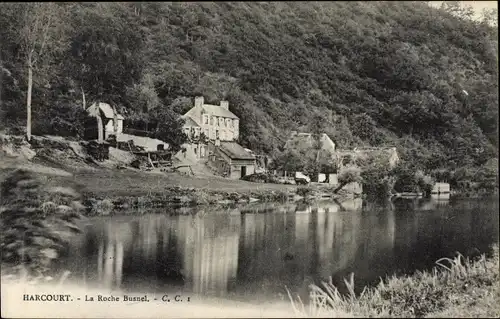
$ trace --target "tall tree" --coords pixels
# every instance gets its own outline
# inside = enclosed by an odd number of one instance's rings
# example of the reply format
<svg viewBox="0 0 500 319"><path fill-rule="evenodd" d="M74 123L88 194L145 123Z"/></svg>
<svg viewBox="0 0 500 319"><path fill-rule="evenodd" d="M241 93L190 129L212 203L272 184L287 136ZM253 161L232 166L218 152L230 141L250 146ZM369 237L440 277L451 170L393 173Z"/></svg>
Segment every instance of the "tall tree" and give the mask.
<svg viewBox="0 0 500 319"><path fill-rule="evenodd" d="M33 80L33 73L40 70L47 69L48 65L56 58L58 53L60 53L66 49L67 43L65 24L64 18L66 6L55 3L24 3L17 6L21 13L22 26L20 32L21 47L28 73L28 78L26 102L27 115L26 130L26 134L28 141L31 139L31 116L32 102Z"/></svg>
<svg viewBox="0 0 500 319"><path fill-rule="evenodd" d="M126 3L92 3L90 4L79 4L73 11L72 23L75 30L71 40L71 56L67 64L68 72L73 72L75 80L83 87L86 94L86 99L89 104L100 101L108 103L114 107L127 105L125 98L128 88L140 80L141 75L144 65L143 56L143 33L138 24L138 19L134 12L134 8Z"/></svg>

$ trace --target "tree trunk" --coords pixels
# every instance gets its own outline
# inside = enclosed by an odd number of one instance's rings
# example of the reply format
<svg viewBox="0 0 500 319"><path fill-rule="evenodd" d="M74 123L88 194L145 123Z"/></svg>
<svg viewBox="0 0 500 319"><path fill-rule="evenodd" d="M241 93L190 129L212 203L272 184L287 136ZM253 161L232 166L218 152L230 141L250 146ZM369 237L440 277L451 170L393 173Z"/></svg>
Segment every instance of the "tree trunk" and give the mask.
<svg viewBox="0 0 500 319"><path fill-rule="evenodd" d="M96 118L97 122L98 130L98 142L100 145L103 141L103 124L102 119L100 115L99 109L99 105L100 104L96 103L95 104L96 109L94 110L94 114Z"/></svg>
<svg viewBox="0 0 500 319"><path fill-rule="evenodd" d="M28 67L28 81L27 102L27 125L26 129L27 139L29 142L31 139L31 106L32 94L33 76L33 72L32 68L31 57L29 58Z"/></svg>
<svg viewBox="0 0 500 319"><path fill-rule="evenodd" d="M85 94L83 88L81 88L82 94L82 104L84 111L86 108L86 103Z"/></svg>

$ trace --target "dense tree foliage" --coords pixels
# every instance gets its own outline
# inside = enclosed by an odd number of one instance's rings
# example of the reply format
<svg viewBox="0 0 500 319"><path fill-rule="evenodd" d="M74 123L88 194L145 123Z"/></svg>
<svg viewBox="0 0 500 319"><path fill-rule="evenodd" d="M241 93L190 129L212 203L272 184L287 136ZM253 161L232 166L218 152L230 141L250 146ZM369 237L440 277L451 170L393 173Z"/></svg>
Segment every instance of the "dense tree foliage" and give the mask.
<svg viewBox="0 0 500 319"><path fill-rule="evenodd" d="M62 40L50 43L59 47L43 64L43 71L33 73L33 127L47 127L54 114L61 114L61 123L72 123L68 117L77 116L69 108L81 108L84 93L88 102L100 100L115 104L126 117L147 118L152 110L170 121L189 108L192 97L202 93L209 102L227 99L233 112L241 118L241 144L256 151L273 155L282 153L281 148L291 130L318 131L327 133L340 147L395 145L402 158L425 170L483 167L489 159L498 158L498 32L492 25L494 14L485 13L483 22L470 20L470 11L453 3L435 9L424 2L326 2L142 3L60 3L57 11L61 16L57 25ZM1 110L2 122L15 126L25 125L26 117L27 68L19 33L29 9L25 4L2 3L0 13L0 38Z"/></svg>

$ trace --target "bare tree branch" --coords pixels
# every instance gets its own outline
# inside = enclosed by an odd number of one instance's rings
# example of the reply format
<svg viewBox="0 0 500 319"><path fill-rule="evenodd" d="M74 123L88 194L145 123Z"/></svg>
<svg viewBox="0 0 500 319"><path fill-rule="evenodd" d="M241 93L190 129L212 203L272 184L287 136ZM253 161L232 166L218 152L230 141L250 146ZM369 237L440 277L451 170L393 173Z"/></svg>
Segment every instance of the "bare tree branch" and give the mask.
<svg viewBox="0 0 500 319"><path fill-rule="evenodd" d="M51 17L49 14L48 19L48 20L45 26L45 29L43 33L41 46L38 55L39 57L42 56L43 52L43 50L45 47L46 42L48 37L48 33L51 26Z"/></svg>

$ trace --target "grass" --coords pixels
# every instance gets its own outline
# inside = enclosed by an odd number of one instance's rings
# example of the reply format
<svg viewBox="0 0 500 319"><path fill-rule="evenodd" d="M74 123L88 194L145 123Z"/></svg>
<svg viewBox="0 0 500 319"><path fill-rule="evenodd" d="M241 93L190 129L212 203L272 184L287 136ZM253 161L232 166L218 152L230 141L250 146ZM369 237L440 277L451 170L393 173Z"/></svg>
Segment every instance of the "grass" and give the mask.
<svg viewBox="0 0 500 319"><path fill-rule="evenodd" d="M129 170L121 170L119 171L100 169L90 170L74 172L73 177L75 181L85 186L87 191L97 193L104 193L109 196L138 196L161 193L168 187L177 186L184 188L191 188L203 190L208 189L213 191L230 192L249 193L256 190L263 191L272 191L294 189L294 185L286 185L255 183L238 180L232 180L215 177L207 177L185 176L174 173L148 173Z"/></svg>
<svg viewBox="0 0 500 319"><path fill-rule="evenodd" d="M475 260L468 259L459 254L454 258L442 258L436 262L437 266L430 271L421 271L409 276L387 278L374 287L366 287L359 295L354 292L354 274L343 280L349 292L346 296L341 294L331 281L323 282L321 286L312 285L310 292L310 302L306 307L300 299L296 300L289 294L293 310L301 317L469 317L500 317L499 253L496 245L493 250L493 256L488 258L484 255Z"/></svg>

